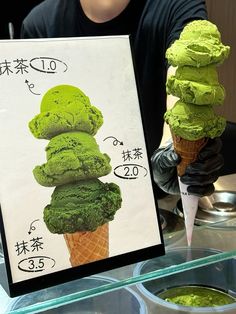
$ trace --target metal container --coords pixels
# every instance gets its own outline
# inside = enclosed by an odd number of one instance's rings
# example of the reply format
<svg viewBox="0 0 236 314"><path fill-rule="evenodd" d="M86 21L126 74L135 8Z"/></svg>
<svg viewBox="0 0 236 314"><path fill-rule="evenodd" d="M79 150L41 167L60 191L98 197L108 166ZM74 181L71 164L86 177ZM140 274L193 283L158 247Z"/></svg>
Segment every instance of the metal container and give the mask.
<svg viewBox="0 0 236 314"><path fill-rule="evenodd" d="M221 306L211 307L194 307L179 305L163 300L158 294L164 291L170 290L176 287L189 286L203 286L208 287L222 291L234 297L236 296L236 259L229 259L204 266L198 267L168 275L138 284L137 287L148 306L149 313L174 314L206 314L213 313L236 314L236 303ZM148 261L142 262L137 264L134 270L134 276L141 275L168 267L173 267L176 265L182 264L188 261L197 260L201 258L206 258L211 255L221 253L221 251L212 249L198 248L177 247L166 250L166 255Z"/></svg>
<svg viewBox="0 0 236 314"><path fill-rule="evenodd" d="M195 224L197 225L212 224L211 228L212 227L220 228L231 227L235 227L236 215L236 192L232 191L216 191L211 195L200 198L199 202L198 209L195 220ZM179 216L183 218L183 212L182 203L180 199L177 203L176 208L172 211Z"/></svg>

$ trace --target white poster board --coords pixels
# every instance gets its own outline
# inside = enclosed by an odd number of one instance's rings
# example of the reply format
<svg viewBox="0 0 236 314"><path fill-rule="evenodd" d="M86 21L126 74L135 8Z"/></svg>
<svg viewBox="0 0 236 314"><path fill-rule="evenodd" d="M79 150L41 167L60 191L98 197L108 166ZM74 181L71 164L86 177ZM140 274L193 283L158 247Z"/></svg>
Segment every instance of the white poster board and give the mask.
<svg viewBox="0 0 236 314"><path fill-rule="evenodd" d="M164 254L163 242L153 192L149 161L147 153L129 39L128 35L110 37L70 38L46 40L26 40L4 41L0 42L0 134L1 138L0 153L0 179L1 230L11 296L42 288L44 283L52 285L65 281L65 277L70 280L145 259ZM78 233L89 235L95 230L85 230L91 221L95 221L94 229L106 222L108 226L107 248L105 255L76 264L72 260L84 247L75 247L76 253L68 249L72 241L78 241ZM83 201L87 197L85 206L78 204L84 216L75 215L77 198ZM96 217L87 217L86 207L90 208L95 199ZM114 184L119 190L106 197L106 190L112 190L110 184ZM94 184L94 180L102 186L102 193L89 185ZM46 218L51 227L45 223L44 212L48 205L51 211ZM81 110L81 104L88 104L89 114ZM87 219L87 223L80 225L80 230L75 229L76 223ZM54 205L50 203L53 192L60 187L55 197ZM104 203L99 207L97 203L100 196ZM75 100L77 91L83 98ZM115 208L113 213L108 213L110 206ZM60 276L60 271L67 272L67 276ZM70 186L78 183L79 187L73 187L73 193ZM86 246L89 240L94 244L94 239L85 240ZM70 236L66 244L65 233ZM87 190L80 186L87 183ZM86 120L81 122L80 114ZM77 102L80 109L76 112ZM82 144L82 150L76 146ZM90 150L96 149L93 155ZM67 209L66 215L63 206ZM71 237L76 232L76 237Z"/></svg>

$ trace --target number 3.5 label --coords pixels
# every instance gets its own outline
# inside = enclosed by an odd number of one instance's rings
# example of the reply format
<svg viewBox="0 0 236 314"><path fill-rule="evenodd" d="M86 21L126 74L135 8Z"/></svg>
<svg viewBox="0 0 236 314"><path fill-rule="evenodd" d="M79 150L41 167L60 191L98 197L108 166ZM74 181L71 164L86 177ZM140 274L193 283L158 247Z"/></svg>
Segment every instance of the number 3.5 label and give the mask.
<svg viewBox="0 0 236 314"><path fill-rule="evenodd" d="M43 256L36 256L34 257L25 258L19 262L18 267L21 271L28 272L40 272L46 270L55 266L55 260L49 257Z"/></svg>

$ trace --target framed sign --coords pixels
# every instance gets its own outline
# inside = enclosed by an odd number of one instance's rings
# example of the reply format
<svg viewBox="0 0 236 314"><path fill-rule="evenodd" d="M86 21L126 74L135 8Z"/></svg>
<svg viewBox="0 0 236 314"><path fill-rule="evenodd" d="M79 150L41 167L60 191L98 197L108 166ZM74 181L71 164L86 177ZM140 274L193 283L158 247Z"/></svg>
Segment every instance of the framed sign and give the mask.
<svg viewBox="0 0 236 314"><path fill-rule="evenodd" d="M26 40L4 41L0 42L0 79L1 83L0 104L0 175L1 231L10 295L15 296L67 281L164 254L164 248L155 198L153 192L153 183L145 141L145 136L140 109L129 37L125 36L70 38L46 40Z"/></svg>

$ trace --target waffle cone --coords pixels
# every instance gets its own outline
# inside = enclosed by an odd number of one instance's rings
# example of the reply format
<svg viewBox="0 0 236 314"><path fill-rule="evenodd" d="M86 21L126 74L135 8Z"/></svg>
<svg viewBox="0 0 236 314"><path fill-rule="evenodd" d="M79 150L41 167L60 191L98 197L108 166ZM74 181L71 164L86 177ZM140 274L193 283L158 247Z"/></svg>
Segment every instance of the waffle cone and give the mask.
<svg viewBox="0 0 236 314"><path fill-rule="evenodd" d="M182 176L185 172L185 170L188 165L196 160L198 155L200 151L206 144L208 139L206 138L202 138L198 140L194 141L186 140L176 135L172 132L172 136L174 148L177 154L181 155L181 161L178 165L177 168L178 176Z"/></svg>
<svg viewBox="0 0 236 314"><path fill-rule="evenodd" d="M88 263L109 257L109 227L108 223L107 223L97 228L93 233L89 231L85 232L76 232L71 234L67 233L63 235L66 242L68 249L70 253L70 261L72 266L76 266Z"/></svg>

